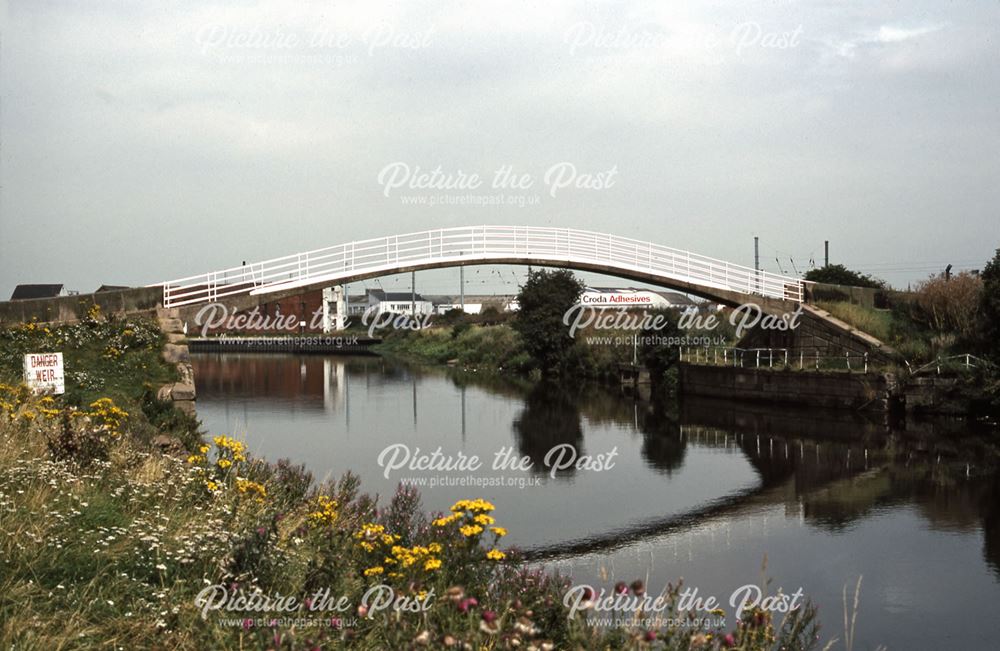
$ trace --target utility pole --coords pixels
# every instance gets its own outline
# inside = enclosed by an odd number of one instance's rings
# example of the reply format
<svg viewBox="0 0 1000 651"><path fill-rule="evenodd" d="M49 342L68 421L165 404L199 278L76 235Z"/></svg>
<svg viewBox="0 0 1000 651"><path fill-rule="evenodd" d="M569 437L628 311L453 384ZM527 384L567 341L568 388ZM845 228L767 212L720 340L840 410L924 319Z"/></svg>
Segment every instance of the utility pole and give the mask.
<svg viewBox="0 0 1000 651"><path fill-rule="evenodd" d="M754 236L754 268L756 271L760 271L759 260L759 236Z"/></svg>
<svg viewBox="0 0 1000 651"><path fill-rule="evenodd" d="M824 259L824 266L828 268L830 263L829 260L829 241L825 239L824 244L824 252L825 250Z"/></svg>
<svg viewBox="0 0 1000 651"><path fill-rule="evenodd" d="M415 301L415 271L411 271L411 316L416 318Z"/></svg>
<svg viewBox="0 0 1000 651"><path fill-rule="evenodd" d="M463 315L465 312L465 306L464 283L464 266L460 266L460 304Z"/></svg>

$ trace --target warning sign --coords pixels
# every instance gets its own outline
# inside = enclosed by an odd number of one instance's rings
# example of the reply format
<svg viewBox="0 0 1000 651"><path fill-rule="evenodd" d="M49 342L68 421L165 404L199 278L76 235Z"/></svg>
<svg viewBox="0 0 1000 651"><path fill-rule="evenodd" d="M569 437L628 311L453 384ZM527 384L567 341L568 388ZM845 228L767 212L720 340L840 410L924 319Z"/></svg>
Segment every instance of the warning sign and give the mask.
<svg viewBox="0 0 1000 651"><path fill-rule="evenodd" d="M63 353L44 353L32 354L24 355L24 382L36 393L44 393L63 394L65 391Z"/></svg>

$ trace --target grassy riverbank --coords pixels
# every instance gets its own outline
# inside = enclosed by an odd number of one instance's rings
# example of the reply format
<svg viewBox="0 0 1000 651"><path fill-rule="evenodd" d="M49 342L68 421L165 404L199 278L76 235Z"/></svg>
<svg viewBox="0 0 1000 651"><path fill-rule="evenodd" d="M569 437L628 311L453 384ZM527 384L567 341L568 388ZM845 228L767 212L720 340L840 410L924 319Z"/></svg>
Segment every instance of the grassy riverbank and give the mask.
<svg viewBox="0 0 1000 651"><path fill-rule="evenodd" d="M376 352L428 364L440 365L447 364L474 371L529 374L536 368L534 360L525 349L521 336L509 324L485 325L459 323L451 326L445 325L414 331L391 331L386 334L382 343L375 348ZM563 371L575 379L618 378L619 365L632 363L636 352L632 342L637 333L631 330L596 330L584 327L577 335L576 345L569 350Z"/></svg>
<svg viewBox="0 0 1000 651"><path fill-rule="evenodd" d="M168 431L179 422L170 406L156 404L148 390L171 375L157 353L162 341L151 322L107 321L95 314L87 323L53 329L26 326L0 334L5 381L0 390L0 644L6 648L328 649L349 646L366 649L443 648L741 648L745 649L810 648L815 643L814 611L807 607L784 619L754 608L712 630L703 624L666 628L665 618L705 613L676 614L676 589L667 593L663 621L598 630L589 619L592 595L581 593L583 610L571 616L563 600L568 584L558 577L521 569L516 550L504 548L503 514L477 495L456 503L449 514L425 514L417 494L403 489L382 505L363 494L353 476L318 486L302 468L250 457L242 443L220 434L191 441L188 454L167 455L149 445L150 433ZM12 361L24 351L63 350L68 355L66 397L34 397L12 379ZM289 611L211 608L255 593L296 598L301 605ZM363 596L373 590L384 597L390 588L400 611ZM640 582L620 588L630 598L646 595ZM489 331L469 337L508 337L506 333Z"/></svg>

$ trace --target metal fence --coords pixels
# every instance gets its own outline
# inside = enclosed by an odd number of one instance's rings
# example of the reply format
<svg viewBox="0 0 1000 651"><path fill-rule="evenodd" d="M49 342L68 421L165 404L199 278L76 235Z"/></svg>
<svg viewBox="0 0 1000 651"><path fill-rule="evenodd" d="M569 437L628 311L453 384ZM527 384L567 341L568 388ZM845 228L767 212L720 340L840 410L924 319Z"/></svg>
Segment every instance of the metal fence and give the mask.
<svg viewBox="0 0 1000 651"><path fill-rule="evenodd" d="M353 242L163 282L164 306L171 307L214 301L220 298L244 294L263 294L327 282L334 283L359 276L382 272L389 274L406 268L501 262L530 261L605 267L611 272L637 272L655 277L741 293L802 302L805 281L743 266L681 250L614 235L564 228L505 226L477 226L432 230Z"/></svg>
<svg viewBox="0 0 1000 651"><path fill-rule="evenodd" d="M933 373L939 375L943 372L953 372L957 371L966 372L979 368L984 368L993 365L988 361L970 354L962 354L950 356L939 357L928 363L916 368L910 368L911 375L920 375ZM910 366L908 362L906 366Z"/></svg>
<svg viewBox="0 0 1000 651"><path fill-rule="evenodd" d="M852 372L867 373L869 369L868 354L846 352L840 355L821 355L817 352L810 354L803 351L794 352L784 348L693 347L682 347L679 351L679 361L690 364L724 366L743 368L838 370Z"/></svg>
<svg viewBox="0 0 1000 651"><path fill-rule="evenodd" d="M690 364L739 367L745 368L833 370L867 373L869 369L869 358L867 354L845 352L839 355L821 355L817 352L809 353L802 351L795 352L784 348L705 347L682 347L679 351L679 361ZM911 376L933 374L964 372L993 366L989 361L970 354L960 354L940 357L919 367L913 367L909 362L905 362Z"/></svg>

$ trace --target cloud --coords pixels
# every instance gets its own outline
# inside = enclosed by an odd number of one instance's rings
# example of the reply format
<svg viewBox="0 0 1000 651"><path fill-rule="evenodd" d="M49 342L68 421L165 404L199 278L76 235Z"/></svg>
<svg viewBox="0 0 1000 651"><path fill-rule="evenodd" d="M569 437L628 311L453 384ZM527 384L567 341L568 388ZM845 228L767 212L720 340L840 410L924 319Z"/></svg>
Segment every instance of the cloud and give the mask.
<svg viewBox="0 0 1000 651"><path fill-rule="evenodd" d="M899 27L888 25L882 25L876 30L865 30L854 36L844 39L836 39L831 44L834 50L841 56L848 58L854 58L860 49L898 44L913 40L945 29L947 25L931 25L909 28Z"/></svg>
<svg viewBox="0 0 1000 651"><path fill-rule="evenodd" d="M44 255L57 279L76 278L83 290L107 281L143 283L353 239L438 226L494 222L577 226L638 236L745 263L747 235L758 231L770 247L808 252L829 238L863 261L877 259L900 242L885 233L906 233L907 247L970 257L964 246L991 250L1000 195L996 106L1000 104L1000 70L995 57L1000 11L994 1L946 6L934 0L880 7L823 0L796 4L747 1L738 10L716 2L518 2L484 8L427 0L402 5L379 2L258 2L246 9L182 0L167 10L149 4L12 2L0 60L4 146L0 151L0 298L14 283L38 280L35 261ZM415 209L384 198L375 179L378 171L393 161L489 174L503 165L537 176L561 160L592 172L618 166L620 181L612 193L563 195L535 209ZM422 47L370 46L365 37L377 28L403 38L434 28ZM941 219L961 214L966 228L940 233ZM317 30L331 37L316 48L308 37Z"/></svg>

